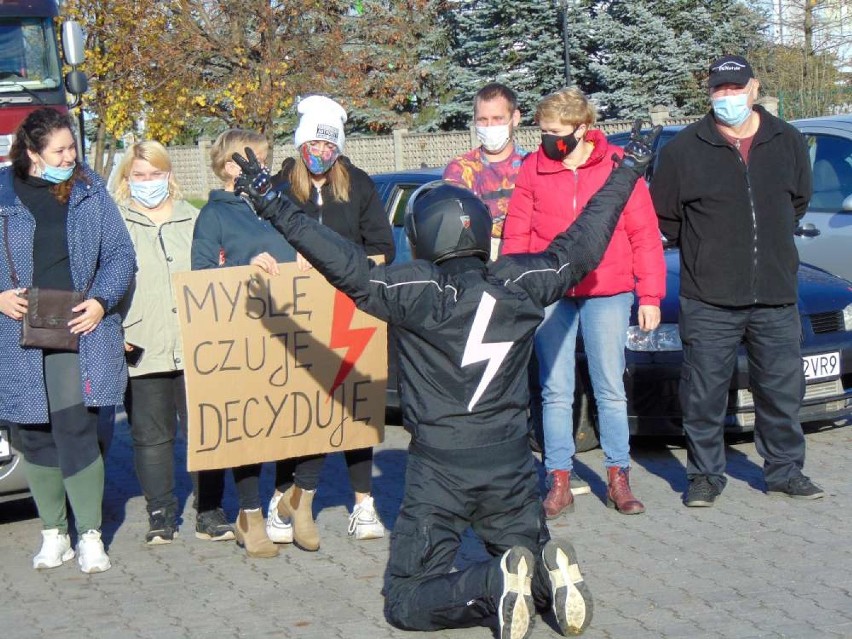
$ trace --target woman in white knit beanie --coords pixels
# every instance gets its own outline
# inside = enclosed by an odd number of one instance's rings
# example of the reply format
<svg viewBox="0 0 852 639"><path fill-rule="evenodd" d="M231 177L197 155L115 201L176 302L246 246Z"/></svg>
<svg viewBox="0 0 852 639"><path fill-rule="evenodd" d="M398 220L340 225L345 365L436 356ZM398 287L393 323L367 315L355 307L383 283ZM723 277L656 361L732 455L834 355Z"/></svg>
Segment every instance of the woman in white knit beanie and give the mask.
<svg viewBox="0 0 852 639"><path fill-rule="evenodd" d="M366 173L354 165L344 156L346 112L342 106L328 97L315 95L300 100L297 108L300 118L294 137L299 158L286 158L275 180L286 195L299 204L305 213L354 242L363 246L368 255L382 255L388 264L394 259L395 251L390 224L373 182ZM312 515L312 503L325 455L318 455L280 461L276 469L276 491L269 505L267 532L271 539L287 538L285 531L289 519L292 523L292 537L296 545L306 550L318 550L319 534ZM384 529L377 515L371 492L372 448L344 452L355 497L355 504L347 526L348 533L356 539L374 539L384 536ZM299 254L296 261L302 269L309 269L311 265Z"/></svg>

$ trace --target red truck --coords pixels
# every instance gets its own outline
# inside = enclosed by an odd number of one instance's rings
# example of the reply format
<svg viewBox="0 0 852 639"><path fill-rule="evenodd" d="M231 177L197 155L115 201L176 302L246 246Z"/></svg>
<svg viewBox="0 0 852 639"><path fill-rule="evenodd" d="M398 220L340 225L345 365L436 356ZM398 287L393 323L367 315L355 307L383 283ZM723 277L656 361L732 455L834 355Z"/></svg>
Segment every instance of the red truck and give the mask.
<svg viewBox="0 0 852 639"><path fill-rule="evenodd" d="M58 15L57 0L0 0L0 166L9 164L8 155L16 128L31 111L42 106L51 106L66 113L69 107L67 93L74 95L74 101L70 106L76 106L87 89L86 75L75 69L63 77L63 60L60 56L54 24ZM83 40L81 27L75 22L63 23L64 61L75 67L83 61Z"/></svg>

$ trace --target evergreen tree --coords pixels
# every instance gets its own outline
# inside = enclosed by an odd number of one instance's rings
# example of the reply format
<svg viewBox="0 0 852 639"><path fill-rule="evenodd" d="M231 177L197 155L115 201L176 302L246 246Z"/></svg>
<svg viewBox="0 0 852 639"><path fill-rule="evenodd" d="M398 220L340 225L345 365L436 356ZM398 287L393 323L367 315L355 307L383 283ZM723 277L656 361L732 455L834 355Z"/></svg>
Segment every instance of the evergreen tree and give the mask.
<svg viewBox="0 0 852 639"><path fill-rule="evenodd" d="M435 28L445 0L361 0L353 4L345 20L346 38L341 59L336 61L334 88L336 94L345 97L349 111L348 128L353 131L387 132L395 128L418 126L423 109L427 107L441 82L440 63L446 48L443 32Z"/></svg>
<svg viewBox="0 0 852 639"><path fill-rule="evenodd" d="M463 128L469 125L472 115L472 101L475 94L484 84L494 81L503 82L517 92L524 123L530 123L537 103L543 96L564 86L564 60L560 10L555 2L539 0L461 0L453 3L443 19L450 46L450 58L444 71L447 79L447 90L436 113L435 124L443 128Z"/></svg>
<svg viewBox="0 0 852 639"><path fill-rule="evenodd" d="M761 45L765 18L735 0L613 0L606 2L595 2L589 9L594 17L594 32L586 48L588 53L587 84L580 86L594 97L605 117L620 119L647 117L649 108L657 104L668 106L672 115L695 114L707 109L706 82L708 61L724 53L747 54Z"/></svg>

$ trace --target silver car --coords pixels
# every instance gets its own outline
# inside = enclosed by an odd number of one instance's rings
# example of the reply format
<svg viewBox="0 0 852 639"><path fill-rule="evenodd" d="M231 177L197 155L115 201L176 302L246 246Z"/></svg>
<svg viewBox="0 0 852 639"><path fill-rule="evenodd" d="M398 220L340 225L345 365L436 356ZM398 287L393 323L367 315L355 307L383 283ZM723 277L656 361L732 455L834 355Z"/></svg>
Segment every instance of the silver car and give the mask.
<svg viewBox="0 0 852 639"><path fill-rule="evenodd" d="M852 280L852 114L798 120L791 122L805 135L813 174L813 194L807 211L796 234L796 241L801 261L815 265L848 280Z"/></svg>

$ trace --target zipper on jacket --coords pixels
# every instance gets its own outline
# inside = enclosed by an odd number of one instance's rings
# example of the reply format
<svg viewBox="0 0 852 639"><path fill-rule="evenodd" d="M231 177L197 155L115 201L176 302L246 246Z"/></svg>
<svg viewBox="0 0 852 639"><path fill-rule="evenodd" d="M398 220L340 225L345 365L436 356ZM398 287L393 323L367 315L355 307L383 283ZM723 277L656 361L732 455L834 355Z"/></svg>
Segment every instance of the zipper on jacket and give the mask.
<svg viewBox="0 0 852 639"><path fill-rule="evenodd" d="M579 167L576 169L568 169L573 173L574 181L574 186L572 207L573 219L575 222L578 214L577 211L577 193L579 186ZM576 285L569 289L568 293L571 297L575 296Z"/></svg>
<svg viewBox="0 0 852 639"><path fill-rule="evenodd" d="M752 285L753 303L757 304L757 281L758 259L758 234L756 212L753 196L752 188L749 175L748 167L739 151L731 146L731 148L738 158L744 169L753 227L753 262Z"/></svg>

